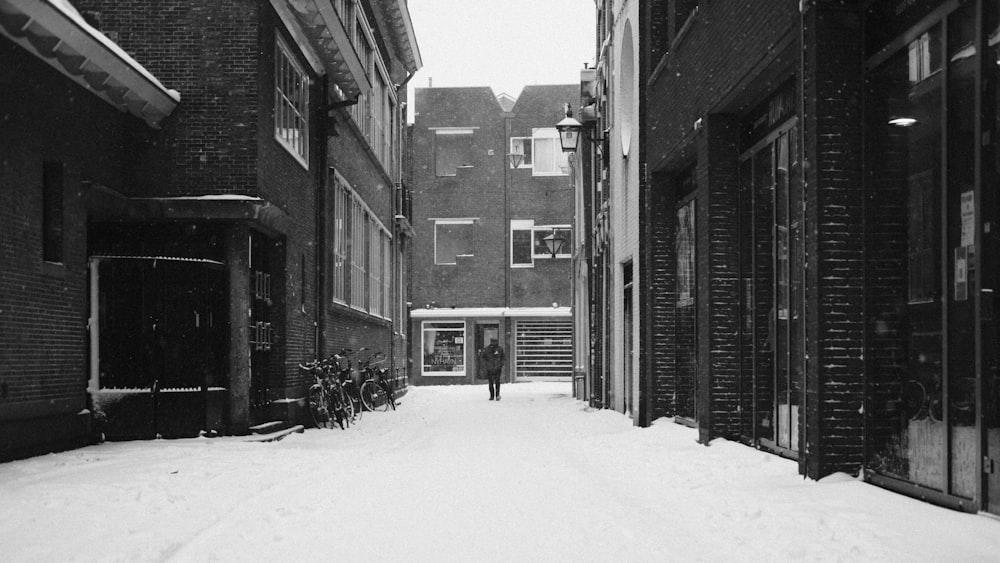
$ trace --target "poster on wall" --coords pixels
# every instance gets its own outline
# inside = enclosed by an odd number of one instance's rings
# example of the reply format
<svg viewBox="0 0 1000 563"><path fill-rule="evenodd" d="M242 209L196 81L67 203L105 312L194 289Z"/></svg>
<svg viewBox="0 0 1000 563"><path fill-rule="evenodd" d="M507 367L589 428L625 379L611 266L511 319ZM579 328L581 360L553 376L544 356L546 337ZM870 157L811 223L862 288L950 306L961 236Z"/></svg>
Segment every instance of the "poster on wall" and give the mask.
<svg viewBox="0 0 1000 563"><path fill-rule="evenodd" d="M425 322L423 329L423 375L439 375L460 376L465 374L465 322Z"/></svg>
<svg viewBox="0 0 1000 563"><path fill-rule="evenodd" d="M695 202L693 199L677 209L676 268L677 307L683 307L693 305L695 292L695 208Z"/></svg>

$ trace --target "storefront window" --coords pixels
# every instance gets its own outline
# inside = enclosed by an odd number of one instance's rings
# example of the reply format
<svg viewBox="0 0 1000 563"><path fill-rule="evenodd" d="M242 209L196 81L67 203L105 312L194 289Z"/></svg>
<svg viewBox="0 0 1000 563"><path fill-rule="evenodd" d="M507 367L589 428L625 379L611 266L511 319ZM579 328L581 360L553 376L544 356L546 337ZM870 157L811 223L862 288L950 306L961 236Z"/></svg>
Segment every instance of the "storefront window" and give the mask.
<svg viewBox="0 0 1000 563"><path fill-rule="evenodd" d="M423 322L423 366L422 373L426 376L465 376L465 321L444 322L434 321Z"/></svg>
<svg viewBox="0 0 1000 563"><path fill-rule="evenodd" d="M944 422L941 399L942 359L941 251L940 241L942 114L941 26L935 26L869 73L867 130L869 135L868 219L869 343L868 423L870 448L869 467L876 472L940 490L943 485Z"/></svg>

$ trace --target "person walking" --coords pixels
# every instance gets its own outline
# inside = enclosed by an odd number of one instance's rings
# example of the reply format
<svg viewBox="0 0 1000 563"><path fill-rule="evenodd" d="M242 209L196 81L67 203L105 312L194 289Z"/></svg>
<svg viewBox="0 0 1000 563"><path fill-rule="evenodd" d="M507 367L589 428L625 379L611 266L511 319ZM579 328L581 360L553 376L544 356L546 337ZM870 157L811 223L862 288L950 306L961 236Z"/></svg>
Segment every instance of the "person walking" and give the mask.
<svg viewBox="0 0 1000 563"><path fill-rule="evenodd" d="M497 338L492 338L489 345L480 352L479 357L480 367L485 370L488 380L490 396L490 400L500 400L500 383L502 370L505 362L505 354L503 349L499 346Z"/></svg>

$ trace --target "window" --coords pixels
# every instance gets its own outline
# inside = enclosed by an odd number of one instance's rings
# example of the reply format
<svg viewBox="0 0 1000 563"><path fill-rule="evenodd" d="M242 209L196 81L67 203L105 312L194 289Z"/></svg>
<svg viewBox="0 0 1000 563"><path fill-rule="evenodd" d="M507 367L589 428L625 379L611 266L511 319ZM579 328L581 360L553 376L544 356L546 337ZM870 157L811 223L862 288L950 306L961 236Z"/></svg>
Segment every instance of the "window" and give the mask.
<svg viewBox="0 0 1000 563"><path fill-rule="evenodd" d="M351 204L351 195L338 174L334 180L332 239L332 255L331 297L335 302L346 303L347 258L348 254L348 228L347 224L349 215L348 210Z"/></svg>
<svg viewBox="0 0 1000 563"><path fill-rule="evenodd" d="M512 220L511 225L511 268L527 268L534 267L534 259L551 259L552 255L543 239L552 235L564 241L561 246L557 248L556 258L572 258L572 231L570 225L558 225L536 226L533 220Z"/></svg>
<svg viewBox="0 0 1000 563"><path fill-rule="evenodd" d="M471 148L473 129L443 129L435 131L434 145L435 165L435 176L456 176L458 166L472 166L472 152Z"/></svg>
<svg viewBox="0 0 1000 563"><path fill-rule="evenodd" d="M368 270L369 274L368 287L368 297L367 310L375 315L382 316L383 312L382 307L383 303L382 292L383 265L382 254L381 231L375 223L369 220L367 224L368 238Z"/></svg>
<svg viewBox="0 0 1000 563"><path fill-rule="evenodd" d="M909 79L910 84L916 84L930 77L942 69L942 42L939 36L941 32L941 27L935 27L910 43L908 47L908 57Z"/></svg>
<svg viewBox="0 0 1000 563"><path fill-rule="evenodd" d="M533 254L533 231L530 226L526 228L512 226L511 237L511 263L512 267L534 267Z"/></svg>
<svg viewBox="0 0 1000 563"><path fill-rule="evenodd" d="M510 139L510 154L523 154L523 160L517 168L532 168L533 163L532 156L532 137L514 137Z"/></svg>
<svg viewBox="0 0 1000 563"><path fill-rule="evenodd" d="M422 325L423 340L422 347L422 373L426 376L465 376L465 321L450 322L424 321Z"/></svg>
<svg viewBox="0 0 1000 563"><path fill-rule="evenodd" d="M459 256L474 256L474 241L473 220L439 220L435 222L435 265L455 265Z"/></svg>
<svg viewBox="0 0 1000 563"><path fill-rule="evenodd" d="M281 37L277 35L276 46L275 92L275 139L284 147L304 166L308 168L308 111L309 79L306 73L294 58Z"/></svg>
<svg viewBox="0 0 1000 563"><path fill-rule="evenodd" d="M392 293L391 289L392 283L392 257L391 240L387 232L381 232L382 260L382 270L383 274L382 279L382 315L386 318L392 319Z"/></svg>
<svg viewBox="0 0 1000 563"><path fill-rule="evenodd" d="M62 162L47 161L43 163L42 176L42 257L44 261L58 263L63 262L63 223L64 203L63 199L64 183L64 171Z"/></svg>
<svg viewBox="0 0 1000 563"><path fill-rule="evenodd" d="M533 231L533 254L534 258L540 258L551 259L552 255L544 241L545 238L554 235L557 239L561 239L562 243L557 248L556 258L568 258L572 256L572 250L571 231L569 226L552 226L550 227L536 227Z"/></svg>
<svg viewBox="0 0 1000 563"><path fill-rule="evenodd" d="M562 151L557 130L553 128L539 128L533 130L532 144L533 176L554 175L569 175L569 167L568 154Z"/></svg>
<svg viewBox="0 0 1000 563"><path fill-rule="evenodd" d="M353 198L351 217L352 234L350 244L351 278L351 286L350 305L354 308L362 310L366 309L367 299L366 293L367 285L367 256L366 215L363 207L359 199Z"/></svg>

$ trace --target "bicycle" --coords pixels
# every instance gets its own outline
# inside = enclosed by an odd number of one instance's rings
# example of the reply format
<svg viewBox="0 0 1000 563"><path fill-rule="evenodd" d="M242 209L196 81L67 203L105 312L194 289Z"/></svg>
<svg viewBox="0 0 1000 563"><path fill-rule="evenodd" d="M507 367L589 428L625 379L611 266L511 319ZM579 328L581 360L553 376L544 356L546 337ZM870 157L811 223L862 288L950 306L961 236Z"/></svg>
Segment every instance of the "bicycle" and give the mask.
<svg viewBox="0 0 1000 563"><path fill-rule="evenodd" d="M299 369L312 375L315 381L308 389L308 402L310 414L317 428L332 429L336 425L343 429L350 424L351 416L345 403L342 387L333 376L334 367L330 360L314 360L304 364L299 364Z"/></svg>
<svg viewBox="0 0 1000 563"><path fill-rule="evenodd" d="M349 356L353 353L350 349L341 349L340 353L332 356L336 371L338 381L342 388L347 408L350 413L352 422L357 422L362 418L363 406L359 386L355 384L355 380Z"/></svg>
<svg viewBox="0 0 1000 563"><path fill-rule="evenodd" d="M359 367L365 379L361 385L361 398L363 407L371 411L379 410L384 411L396 408L394 390L392 385L386 376L389 369L374 366L386 360L385 355L381 352L374 352L362 363L359 359Z"/></svg>

